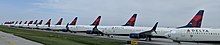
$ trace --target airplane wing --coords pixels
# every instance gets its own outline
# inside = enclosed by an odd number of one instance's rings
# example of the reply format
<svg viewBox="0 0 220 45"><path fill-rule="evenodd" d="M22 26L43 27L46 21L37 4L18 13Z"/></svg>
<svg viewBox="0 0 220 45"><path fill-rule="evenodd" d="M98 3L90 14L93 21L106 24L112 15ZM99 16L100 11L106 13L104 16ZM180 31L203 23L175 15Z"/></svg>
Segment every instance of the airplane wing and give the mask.
<svg viewBox="0 0 220 45"><path fill-rule="evenodd" d="M140 32L140 34L143 34L152 35L152 31L153 32L157 33L156 30L158 23L159 22L157 22L152 29L148 31Z"/></svg>

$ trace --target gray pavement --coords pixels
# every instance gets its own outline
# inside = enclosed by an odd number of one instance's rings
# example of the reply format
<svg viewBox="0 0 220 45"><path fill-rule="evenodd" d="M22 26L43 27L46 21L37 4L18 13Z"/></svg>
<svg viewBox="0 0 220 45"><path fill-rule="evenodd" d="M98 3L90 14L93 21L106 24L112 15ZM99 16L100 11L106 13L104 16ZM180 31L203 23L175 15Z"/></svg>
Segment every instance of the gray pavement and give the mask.
<svg viewBox="0 0 220 45"><path fill-rule="evenodd" d="M173 40L162 38L152 38L152 41L144 41L144 39L138 39L138 43L140 44L149 45L180 45L178 43L171 41ZM56 33L61 33L68 34L79 35L86 36L95 37L106 38L113 39L122 40L126 41L131 40L128 36L114 36L114 38L110 38L106 36L102 36L92 35L84 33L76 33L64 32L60 32L56 31ZM186 42L181 42L181 45L220 45L220 44L216 44L206 43L200 43ZM55 32L53 31L45 31L48 32ZM40 31L42 31L41 29Z"/></svg>
<svg viewBox="0 0 220 45"><path fill-rule="evenodd" d="M180 45L178 43L171 41L173 40L162 38L152 38L152 41L144 41L144 39L138 39L138 43L140 44L149 45ZM56 31L55 32L55 33L59 33L68 34L77 35L88 36L93 37L106 38L113 39L122 40L126 41L131 40L128 36L114 36L114 38L110 38L106 36L102 36L92 35L84 33L77 33L63 32L59 31L61 32ZM216 44L204 43L199 43L185 42L181 42L181 45L220 45L220 44ZM14 42L2 41L0 41L0 44L3 43L6 45L10 45L14 44ZM32 30L41 31L50 32L54 32L54 31L39 30L38 30L34 29ZM30 44L34 42L29 41L31 42L27 44L30 45L36 45L34 44ZM19 43L15 43L17 44L24 43L22 42L17 42ZM41 44L35 44L38 45L43 45ZM0 36L2 37L1 34ZM2 40L1 38L0 40ZM5 43L6 42L8 43Z"/></svg>
<svg viewBox="0 0 220 45"><path fill-rule="evenodd" d="M5 33L1 31L0 32L0 45L44 45L39 43L38 43L28 40L24 39L20 37L15 36L11 34Z"/></svg>

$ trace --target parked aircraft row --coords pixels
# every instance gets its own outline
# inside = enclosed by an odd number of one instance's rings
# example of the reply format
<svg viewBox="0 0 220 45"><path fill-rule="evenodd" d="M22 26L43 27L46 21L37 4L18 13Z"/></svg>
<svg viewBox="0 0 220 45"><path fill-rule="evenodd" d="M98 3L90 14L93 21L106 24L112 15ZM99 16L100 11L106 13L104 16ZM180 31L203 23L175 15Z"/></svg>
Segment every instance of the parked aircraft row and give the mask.
<svg viewBox="0 0 220 45"><path fill-rule="evenodd" d="M50 19L44 24L43 25L43 20L40 20L39 24L38 22L37 24L38 20L32 21L25 21L22 25L22 21L18 22L19 21L13 22L15 21L9 22L5 22L4 25L9 26L21 28L39 29L44 30L59 31L75 33L79 33L96 34L102 36L106 35L112 38L116 35L121 36L129 36L130 38L139 39L143 38L147 40L151 41L151 38L166 38L174 40L175 42L179 42L179 43L183 41L190 42L203 42L208 41L208 42L212 41L217 42L215 41L220 41L220 31L217 30L220 30L220 29L202 28L201 27L204 11L205 10L199 10L199 11L192 19L187 25L179 27L173 28L169 28L157 27L158 23L158 22L152 27L141 27L135 26L135 22L137 17L137 14L135 14L130 18L126 24L119 26L98 26L101 20L101 16L97 16L99 17L90 25L76 25L78 17L75 17L70 24L68 23L65 25L61 25L62 23L63 18L61 18L55 25L51 24L51 19Z"/></svg>

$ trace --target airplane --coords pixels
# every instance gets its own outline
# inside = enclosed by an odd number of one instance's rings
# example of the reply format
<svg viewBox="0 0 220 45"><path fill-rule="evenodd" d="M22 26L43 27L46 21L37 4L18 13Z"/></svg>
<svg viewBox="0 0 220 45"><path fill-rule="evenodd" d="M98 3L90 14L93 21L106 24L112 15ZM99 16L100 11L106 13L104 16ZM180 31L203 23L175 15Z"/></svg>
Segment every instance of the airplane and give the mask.
<svg viewBox="0 0 220 45"><path fill-rule="evenodd" d="M54 25L50 25L49 29L51 29L53 31L58 31L65 30L67 28L64 29L60 28L62 29L58 28L61 26L62 27L62 25L61 25L63 20L63 18L59 18L61 19ZM65 27L64 25L63 27Z"/></svg>
<svg viewBox="0 0 220 45"><path fill-rule="evenodd" d="M206 43L215 43L215 42L219 43L220 41L220 37L219 39L220 35L220 29L216 29L206 28L181 28L179 29L175 29L170 32L166 34L166 37L174 41L175 42L181 43L182 42L196 42L199 43L197 42Z"/></svg>
<svg viewBox="0 0 220 45"><path fill-rule="evenodd" d="M202 23L204 10L199 10L191 20L190 22L189 20L189 23L187 25L179 27L173 28L168 28L158 27L156 31L159 33L155 34L157 33L153 33L153 37L156 38L166 38L165 35L167 33L174 29L175 29L179 28L177 29L184 28L200 28Z"/></svg>
<svg viewBox="0 0 220 45"><path fill-rule="evenodd" d="M171 39L175 42L179 42L177 43L184 42L195 42L200 43L198 42L205 43L213 43L218 42L216 43L220 42L220 37L219 39L220 35L220 29L205 28L201 28L201 24L203 15L203 13L198 13L196 17L193 17L197 19L195 19L189 22L192 22L190 23L189 23L185 26L177 28L178 29L173 29L173 30L165 34L167 38ZM188 27L190 26L194 26L197 28ZM200 12L204 12L204 10L200 10Z"/></svg>
<svg viewBox="0 0 220 45"><path fill-rule="evenodd" d="M112 37L113 37L113 35L128 36L131 38L138 39L142 38L146 38L147 41L147 38L150 42L151 41L152 33L153 32L158 33L156 31L158 23L157 21L156 24L152 27L154 28L150 27L152 28L148 27L131 27L127 26L123 27L107 26L103 26L97 27L97 26L96 24L94 28L92 28L93 31L89 33L91 33L105 35Z"/></svg>
<svg viewBox="0 0 220 45"><path fill-rule="evenodd" d="M96 34L94 33L90 33L94 31L91 30L94 26L95 25L97 24L98 26L101 19L101 16L99 16L90 26L86 25L77 25L74 27L69 27L67 26L70 30L71 31L75 33L78 32L83 32L89 34ZM135 24L137 14L135 14L128 20L129 21L125 24L121 26L126 27L128 26L129 27L133 27ZM104 27L109 27L107 26L101 26Z"/></svg>
<svg viewBox="0 0 220 45"><path fill-rule="evenodd" d="M98 26L101 18L101 16L98 16L98 17L92 24L88 25L76 25L77 19L76 17L76 19L73 23L72 21L72 24L76 24L71 26L67 25L65 27L67 30L68 31L72 33L73 31L74 33L81 32L86 32L86 30L82 30L86 28L80 28L82 27L91 26L95 26L93 25L98 24Z"/></svg>
<svg viewBox="0 0 220 45"><path fill-rule="evenodd" d="M156 31L158 33L153 32L151 38L166 38L166 35L164 35L172 30L176 29L179 28L177 29L184 28L200 28L202 23L202 21L204 10L199 10L198 12L187 25L179 27L174 28L170 28L158 27ZM130 38L131 38L131 37L130 36ZM149 38L149 40L150 40L150 39Z"/></svg>
<svg viewBox="0 0 220 45"><path fill-rule="evenodd" d="M51 30L49 28L51 23L51 19L50 19L45 23L47 24L41 25L37 25L37 29L46 30Z"/></svg>
<svg viewBox="0 0 220 45"><path fill-rule="evenodd" d="M70 30L67 30L66 25L56 25L52 26L49 28L55 31L59 31L68 32ZM67 24L71 27L76 25L76 20L77 22L78 17L76 17L72 20L71 24ZM61 20L58 22L63 22Z"/></svg>

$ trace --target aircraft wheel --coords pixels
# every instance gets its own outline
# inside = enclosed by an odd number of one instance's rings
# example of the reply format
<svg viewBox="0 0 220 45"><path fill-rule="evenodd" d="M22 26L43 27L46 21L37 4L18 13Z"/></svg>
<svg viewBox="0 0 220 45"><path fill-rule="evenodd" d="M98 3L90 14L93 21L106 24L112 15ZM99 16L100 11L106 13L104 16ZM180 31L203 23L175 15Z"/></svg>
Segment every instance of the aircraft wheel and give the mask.
<svg viewBox="0 0 220 45"><path fill-rule="evenodd" d="M112 35L110 35L110 38L114 38L114 36Z"/></svg>
<svg viewBox="0 0 220 45"><path fill-rule="evenodd" d="M101 34L101 36L104 36L104 34Z"/></svg>

